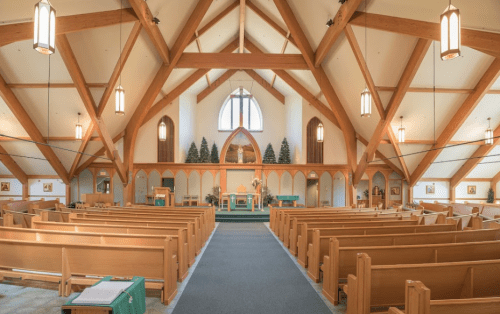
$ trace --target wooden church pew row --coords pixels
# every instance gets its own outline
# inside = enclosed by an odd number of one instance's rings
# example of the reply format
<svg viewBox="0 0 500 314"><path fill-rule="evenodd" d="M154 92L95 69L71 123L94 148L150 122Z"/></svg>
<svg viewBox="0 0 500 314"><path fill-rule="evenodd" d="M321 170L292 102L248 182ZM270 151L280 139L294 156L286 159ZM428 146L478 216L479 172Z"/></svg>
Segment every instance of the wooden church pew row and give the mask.
<svg viewBox="0 0 500 314"><path fill-rule="evenodd" d="M191 266L194 264L196 255L196 244L192 224L188 224L187 228L181 227L144 227L124 226L114 225L116 226L97 224L69 223L62 223L43 221L39 219L32 219L32 230L46 230L70 232L97 233L125 234L138 235L152 235L173 236L178 234L180 230L185 230L186 236L186 240L188 251L188 265Z"/></svg>
<svg viewBox="0 0 500 314"><path fill-rule="evenodd" d="M161 297L163 303L167 304L171 302L177 293L177 281L176 256L172 252L172 238L167 236L163 246L146 247L78 244L45 243L26 241L0 239L0 279L11 278L31 279L59 283L59 295L70 296L72 285L89 285L97 281L97 278L88 278L80 276L115 276L124 277L141 276L147 279L160 280L156 282L146 281L146 289L162 290ZM53 275L20 272L13 269L29 271L55 273Z"/></svg>
<svg viewBox="0 0 500 314"><path fill-rule="evenodd" d="M51 243L85 244L106 245L117 245L140 246L148 247L155 246L162 246L167 236L172 238L172 252L177 256L178 270L178 280L182 281L188 276L188 256L187 229L177 229L176 235L173 231L171 235L120 234L88 232L74 232L64 231L42 230L19 228L0 227L0 239L30 241L34 242Z"/></svg>
<svg viewBox="0 0 500 314"><path fill-rule="evenodd" d="M384 307L405 305L405 286L406 280L425 282L426 286L433 291L432 300L496 297L500 294L500 270L500 260L482 260L436 263L385 265L372 265L371 257L367 254L361 253L356 257L357 261L356 275L349 274L347 284L343 289L347 294L347 314L369 314L372 307Z"/></svg>
<svg viewBox="0 0 500 314"><path fill-rule="evenodd" d="M5 226L7 226L19 228L28 228L30 227L32 218L36 216L37 215L32 214L17 212L16 211L4 210Z"/></svg>
<svg viewBox="0 0 500 314"><path fill-rule="evenodd" d="M314 216L299 216L301 217L294 216L292 221L287 219L283 233L283 242L285 247L289 248L291 239L296 242L297 239L301 232L301 227L303 223L342 221L347 221L348 219L369 221L396 220L410 220L420 212L416 211L417 212L394 213L378 214L380 213L354 214L342 214L336 215Z"/></svg>
<svg viewBox="0 0 500 314"><path fill-rule="evenodd" d="M338 243L334 238L330 245L330 252L328 256L324 256L324 262L321 268L323 271L323 294L337 303L337 293L340 280L345 280L349 274L354 274L356 270L356 256L362 253L368 254L372 259L372 265L414 264L427 263L436 263L460 261L468 261L494 259L500 259L500 241L467 242L463 243L450 243L390 246L358 247L338 247ZM313 274L309 272L310 276L318 276L319 273Z"/></svg>
<svg viewBox="0 0 500 314"><path fill-rule="evenodd" d="M72 212L84 215L90 215L94 214L103 215L112 215L116 216L121 215L143 217L170 217L174 218L179 217L198 217L200 220L200 224L203 228L205 238L208 238L215 227L215 219L208 218L210 215L206 212L190 212L173 211L163 212L150 211L146 212L140 211L130 211L101 209L93 210L86 209L84 210L75 210Z"/></svg>
<svg viewBox="0 0 500 314"><path fill-rule="evenodd" d="M322 223L318 222L310 223L302 223L300 230L302 231L293 234L299 234L294 238L290 238L290 252L297 252L298 261L301 266L306 267L307 263L307 250L309 243L312 243L312 229L331 229L344 228L361 227L359 228L368 227L377 227L400 226L415 226L420 224L417 216L414 220L398 220L376 221L362 221L340 222L328 222Z"/></svg>
<svg viewBox="0 0 500 314"><path fill-rule="evenodd" d="M29 204L28 207L28 213L35 214L36 214L34 210L37 209L46 209L55 210L57 206L59 203L59 199L57 198L56 200L42 201L37 201Z"/></svg>
<svg viewBox="0 0 500 314"><path fill-rule="evenodd" d="M69 216L69 222L77 222L73 219L85 219L106 220L110 222L119 221L143 222L160 223L192 223L195 229L195 233L198 245L198 252L201 248L205 244L208 239L209 235L205 230L205 226L198 217L158 217L156 216L140 217L124 215L107 215L85 214L79 214L71 213Z"/></svg>
<svg viewBox="0 0 500 314"><path fill-rule="evenodd" d="M393 307L389 308L388 314L468 314L472 313L491 314L496 314L500 313L500 297L482 298L453 299L431 300L431 290L425 286L422 282L407 280L405 286L405 304L404 311Z"/></svg>
<svg viewBox="0 0 500 314"><path fill-rule="evenodd" d="M313 212L320 213L325 213L329 212L332 213L351 212L355 213L356 212L371 212L377 210L376 208L358 209L353 209L349 207L339 208L298 208L294 209L288 208L282 208L270 207L270 226L274 233L278 232L279 225L283 215L286 213L315 213Z"/></svg>
<svg viewBox="0 0 500 314"><path fill-rule="evenodd" d="M309 247L307 252L308 268L308 273L309 277L319 283L320 267L321 264L325 265L323 270L324 278L328 277L330 270L323 259L326 255L331 260L335 261L338 254L339 248L346 247L396 246L405 245L440 244L441 243L461 243L470 242L493 241L500 240L500 230L496 229L485 229L485 230L436 232L414 233L396 234L348 236L320 236L320 230L314 230L313 235L313 240Z"/></svg>
<svg viewBox="0 0 500 314"><path fill-rule="evenodd" d="M165 212L169 211L188 212L201 212L208 213L215 223L215 215L216 211L215 206L199 207L172 207L150 206L138 206L126 207L112 206L108 209L117 209L127 211L146 211L151 212L149 211Z"/></svg>
<svg viewBox="0 0 500 314"><path fill-rule="evenodd" d="M305 214L309 214L316 213L320 214L325 213L356 213L373 212L378 210L373 208L365 209L353 209L345 207L347 208L323 209L325 208L317 209L275 209L273 222L272 229L275 234L279 235L280 230L280 226L284 225L285 215L288 213L301 214L299 213Z"/></svg>
<svg viewBox="0 0 500 314"><path fill-rule="evenodd" d="M70 223L98 224L103 225L123 226L148 227L167 227L184 228L188 228L188 225L195 225L191 222L172 222L166 221L162 222L158 221L145 221L123 220L92 219L86 218L70 218ZM201 251L202 246L203 242L198 228L193 227L194 229L194 239L195 243L196 255L198 255Z"/></svg>
<svg viewBox="0 0 500 314"><path fill-rule="evenodd" d="M453 207L448 204L439 204L438 202L432 203L428 203L421 201L419 203L420 206L423 206L424 209L427 210L438 212L449 212L451 209L451 213L453 213Z"/></svg>

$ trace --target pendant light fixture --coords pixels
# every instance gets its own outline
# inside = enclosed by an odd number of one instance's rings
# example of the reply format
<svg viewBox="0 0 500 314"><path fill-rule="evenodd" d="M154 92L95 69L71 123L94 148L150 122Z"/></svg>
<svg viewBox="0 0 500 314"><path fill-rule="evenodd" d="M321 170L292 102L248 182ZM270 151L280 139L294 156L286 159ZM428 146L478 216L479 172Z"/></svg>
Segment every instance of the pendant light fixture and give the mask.
<svg viewBox="0 0 500 314"><path fill-rule="evenodd" d="M455 58L461 55L461 21L459 9L452 5L450 0L449 5L442 14L440 18L441 36L441 60L450 60Z"/></svg>
<svg viewBox="0 0 500 314"><path fill-rule="evenodd" d="M35 5L34 22L34 37L33 48L37 51L43 54L49 55L55 52L55 32L56 12L48 0L42 0Z"/></svg>
<svg viewBox="0 0 500 314"><path fill-rule="evenodd" d="M79 119L81 114L79 111L78 116L78 121L75 128L75 139L78 140L82 140L83 131L82 130L82 124L80 124Z"/></svg>
<svg viewBox="0 0 500 314"><path fill-rule="evenodd" d="M163 142L166 141L167 134L166 125L163 118L162 118L160 123L159 126L159 140Z"/></svg>
<svg viewBox="0 0 500 314"><path fill-rule="evenodd" d="M122 16L121 14L120 29L120 41L119 52L120 74L120 82L118 86L115 90L115 114L120 115L124 115L125 113L125 93L124 89L121 84L121 79L122 63L121 56L122 44L121 40L122 32ZM122 0L120 0L120 9L122 9Z"/></svg>
<svg viewBox="0 0 500 314"><path fill-rule="evenodd" d="M322 143L324 140L324 127L322 123L320 122L317 127L317 141L318 143Z"/></svg>
<svg viewBox="0 0 500 314"><path fill-rule="evenodd" d="M405 141L405 129L402 125L403 116L400 117L401 121L401 124L399 129L398 130L398 137L399 143L404 143Z"/></svg>
<svg viewBox="0 0 500 314"><path fill-rule="evenodd" d="M488 128L485 132L485 145L492 145L493 143L493 132L491 128L491 118L489 118L487 119L489 124Z"/></svg>
<svg viewBox="0 0 500 314"><path fill-rule="evenodd" d="M371 115L371 109L372 97L370 92L367 87L366 82L365 83L365 88L361 94L361 117L370 117ZM367 37L366 10L366 0L365 1L365 62L367 67L368 67L367 56Z"/></svg>

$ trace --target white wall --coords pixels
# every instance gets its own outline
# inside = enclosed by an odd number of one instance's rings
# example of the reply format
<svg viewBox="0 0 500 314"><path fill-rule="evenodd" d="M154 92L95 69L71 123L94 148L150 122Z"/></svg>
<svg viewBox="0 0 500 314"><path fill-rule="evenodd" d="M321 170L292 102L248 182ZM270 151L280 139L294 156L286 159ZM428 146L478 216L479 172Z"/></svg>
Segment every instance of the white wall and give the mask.
<svg viewBox="0 0 500 314"><path fill-rule="evenodd" d="M196 136L197 132L197 122L196 118L197 114L197 102L196 95L189 94L185 93L179 97L179 117L178 148L176 162L184 162L186 158L189 147L194 140L196 144L199 152L200 149L201 137L198 141Z"/></svg>
<svg viewBox="0 0 500 314"><path fill-rule="evenodd" d="M221 85L207 97L197 104L196 109L196 144L199 150L202 138L206 138L210 149L215 141L220 153L223 145L231 133L230 131L218 131L218 122L220 110L229 94L241 86L252 94L259 105L262 113L263 121L263 131L259 132L250 132L256 141L263 157L267 144L271 143L278 158L282 140L286 135L288 141L288 136L286 130L285 106L258 84L244 72L238 72L227 81ZM293 151L291 147L291 156L293 159Z"/></svg>
<svg viewBox="0 0 500 314"><path fill-rule="evenodd" d="M323 164L347 164L347 155L343 132L338 128L329 120L324 116L321 115L319 111L307 102L308 101L303 100L302 111L302 148L303 146L302 155L302 163L306 163L307 159L307 125L311 119L315 116L321 120L324 126L324 137Z"/></svg>
<svg viewBox="0 0 500 314"><path fill-rule="evenodd" d="M0 200L7 200L11 198L15 200L22 200L22 186L21 182L17 179L13 178L2 178L1 177L0 182L6 182L10 183L10 191L0 191Z"/></svg>
<svg viewBox="0 0 500 314"><path fill-rule="evenodd" d="M461 182L455 189L455 198L457 199L464 198L481 199L485 201L487 200L487 195L488 191L490 188L490 182L483 182L479 181L477 182L468 181L464 182ZM468 194L467 192L468 190L468 186L472 186L476 186L476 194ZM472 203L475 200L471 200ZM479 201L481 200L477 200L475 201Z"/></svg>
<svg viewBox="0 0 500 314"><path fill-rule="evenodd" d="M297 95L293 95L285 98L285 113L286 137L289 144L292 163L296 163L301 164L306 162L303 158L303 153L302 155L303 148L302 137L303 129L301 128L302 124L302 98Z"/></svg>
<svg viewBox="0 0 500 314"><path fill-rule="evenodd" d="M426 181L424 182L418 182L413 188L413 197L415 201L434 202L436 198L443 199L450 199L449 189L450 191L450 186L449 182L445 181L438 181L430 182ZM435 186L435 194L426 194L426 186L433 185ZM437 200L440 202L444 202L444 200Z"/></svg>
<svg viewBox="0 0 500 314"><path fill-rule="evenodd" d="M66 203L66 185L59 179L28 179L28 193L30 197L30 200L38 200L41 198L45 198L45 200L53 200L59 198L61 203ZM43 183L52 183L53 188L51 192L43 192Z"/></svg>

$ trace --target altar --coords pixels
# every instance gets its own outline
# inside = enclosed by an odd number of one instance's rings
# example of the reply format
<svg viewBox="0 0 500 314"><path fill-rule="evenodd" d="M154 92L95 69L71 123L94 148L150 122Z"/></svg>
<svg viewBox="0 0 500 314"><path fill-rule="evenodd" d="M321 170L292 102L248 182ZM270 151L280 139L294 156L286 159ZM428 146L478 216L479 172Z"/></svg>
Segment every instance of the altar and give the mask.
<svg viewBox="0 0 500 314"><path fill-rule="evenodd" d="M227 192L221 193L219 207L219 212L223 205L227 204L227 212L238 210L238 209L255 211L255 205L257 202L258 209L262 211L261 204L261 197L260 193L250 193L246 192L246 188L240 184L236 192Z"/></svg>

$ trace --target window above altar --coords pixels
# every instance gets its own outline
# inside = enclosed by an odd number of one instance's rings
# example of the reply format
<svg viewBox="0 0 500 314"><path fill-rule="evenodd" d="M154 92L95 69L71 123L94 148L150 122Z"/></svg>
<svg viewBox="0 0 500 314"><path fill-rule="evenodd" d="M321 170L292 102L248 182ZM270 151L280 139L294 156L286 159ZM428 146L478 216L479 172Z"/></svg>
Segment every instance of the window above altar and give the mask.
<svg viewBox="0 0 500 314"><path fill-rule="evenodd" d="M249 131L263 131L262 114L260 108L256 100L249 92L242 88L239 88L227 97L219 113L219 125L218 127L219 131L232 131L239 127L241 123L243 127Z"/></svg>

